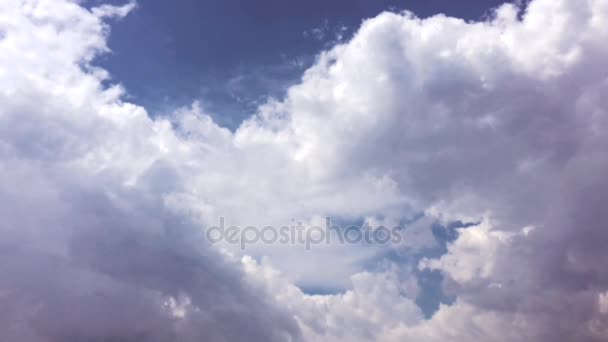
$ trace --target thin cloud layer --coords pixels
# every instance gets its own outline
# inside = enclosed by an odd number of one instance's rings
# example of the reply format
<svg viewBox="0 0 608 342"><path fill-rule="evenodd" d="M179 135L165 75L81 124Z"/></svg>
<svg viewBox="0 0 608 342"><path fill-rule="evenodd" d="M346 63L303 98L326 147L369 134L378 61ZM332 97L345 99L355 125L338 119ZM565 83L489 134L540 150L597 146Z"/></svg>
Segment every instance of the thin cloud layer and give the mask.
<svg viewBox="0 0 608 342"><path fill-rule="evenodd" d="M117 340L234 341L246 340L369 341L606 341L608 334L608 234L604 204L607 200L608 86L608 1L533 0L524 10L508 3L497 9L493 18L483 22L468 22L440 15L422 20L409 13L385 13L364 22L352 40L325 51L282 100L271 100L234 132L218 126L198 103L152 120L144 108L125 101L122 87L109 85L107 72L94 66L94 58L107 50L108 21L124 16L134 5L104 6L89 11L70 1L10 1L0 3L0 214L0 272L0 339L11 341ZM324 271L305 266L311 253L287 246L257 246L250 253L269 257L262 263L246 255L240 262L204 241L204 230L221 216L238 225L280 225L294 218L315 222L325 216L372 222L414 222L405 229L427 238L409 240L390 251L410 256L429 246L428 232L433 223L470 222L440 256L412 257L407 261L379 260L383 254L352 247L326 246L323 251ZM443 291L454 298L427 320L415 302L421 291L417 275L420 270L437 270L444 276ZM303 277L317 284L342 284L345 272L350 274L350 289L338 295L305 295L293 282ZM373 260L374 270L358 271Z"/></svg>

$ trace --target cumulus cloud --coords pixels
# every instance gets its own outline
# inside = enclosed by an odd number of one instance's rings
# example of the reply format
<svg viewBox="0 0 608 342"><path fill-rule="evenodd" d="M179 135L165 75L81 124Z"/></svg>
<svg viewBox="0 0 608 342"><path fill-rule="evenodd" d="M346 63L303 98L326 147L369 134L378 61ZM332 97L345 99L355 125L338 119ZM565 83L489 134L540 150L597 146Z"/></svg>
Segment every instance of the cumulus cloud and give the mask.
<svg viewBox="0 0 608 342"><path fill-rule="evenodd" d="M128 341L269 340L298 340L299 330L294 321L268 298L262 297L242 285L243 273L221 254L210 249L193 220L174 215L164 201L164 194L183 186L178 173L163 158L172 148L188 149L173 132L169 122L153 122L143 109L120 101L120 87L104 88L102 82L107 74L89 64L94 55L106 50L105 39L109 28L99 17L123 12L107 7L90 12L69 1L9 1L0 6L0 29L4 34L0 44L0 71L2 86L0 97L1 163L0 197L2 222L0 226L0 271L3 275L0 281L0 338L4 341L102 341L113 340Z"/></svg>
<svg viewBox="0 0 608 342"><path fill-rule="evenodd" d="M606 89L605 49L600 46L607 33L606 2L591 1L576 5L568 2L538 0L530 3L521 21L516 6L503 5L490 22L472 23L439 15L422 21L409 14L383 14L366 22L353 40L322 55L318 64L305 75L303 83L291 89L283 110L290 114L284 129L291 131L298 160L321 178L367 171L389 174L410 204L443 221L480 222L478 226L464 230L442 258L423 261L419 266L440 269L447 278L445 288L459 299L451 306L442 308L429 322L394 330L383 338L401 340L468 340L473 338L496 341L555 340L597 341L606 339L606 316L598 311L598 298L605 289L605 254L601 249L607 238L601 207L605 193L602 171L608 169L602 146L606 146L604 102L597 95ZM264 129L264 120L243 125L242 130ZM472 318L452 323L452 315Z"/></svg>
<svg viewBox="0 0 608 342"><path fill-rule="evenodd" d="M9 0L0 4L0 254L0 306L0 337L10 341L117 340L233 341L237 340L468 341L604 341L608 337L606 223L608 122L607 115L608 0L534 0L523 10L509 3L497 9L492 19L473 23L440 15L422 20L409 13L384 13L365 22L351 40L325 51L282 100L269 101L233 132L217 125L198 103L161 118L150 119L145 109L122 99L125 91L118 85L104 86L110 75L94 65L94 57L107 51L108 17L124 16L134 5L99 7L89 11L70 1ZM253 257L269 256L265 263L246 256L239 262L204 241L204 229L222 216L238 225L280 225L295 217L312 222L324 216L373 222L407 222L412 239L394 249L408 260L381 260L385 253L340 246L328 246L313 260L326 266L326 274L317 277L305 251L283 246L256 246ZM443 305L427 320L415 302L421 293L418 272L430 268L444 275L443 291L456 299ZM434 222L445 225L455 221L466 223L441 256L421 256L420 251L434 244L429 231ZM308 295L292 283L305 276L319 284L352 284L346 292L330 295ZM376 268L363 270L372 261Z"/></svg>

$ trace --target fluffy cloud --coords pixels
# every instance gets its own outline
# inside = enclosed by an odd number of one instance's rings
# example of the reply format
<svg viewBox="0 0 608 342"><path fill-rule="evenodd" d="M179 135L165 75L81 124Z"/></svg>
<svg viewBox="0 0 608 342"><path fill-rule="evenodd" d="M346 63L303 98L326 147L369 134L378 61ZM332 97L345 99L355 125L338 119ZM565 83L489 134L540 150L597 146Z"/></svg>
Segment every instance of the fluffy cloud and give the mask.
<svg viewBox="0 0 608 342"><path fill-rule="evenodd" d="M606 223L608 122L607 115L608 0L534 0L520 17L517 6L505 5L496 10L494 18L483 22L468 22L440 15L422 20L409 13L385 13L366 21L351 40L324 52L282 100L269 101L233 132L217 125L198 104L152 120L142 107L124 101L121 86L106 87L108 73L94 66L94 57L106 51L109 17L123 17L133 6L103 6L89 11L68 0L43 1L13 0L0 3L0 254L0 306L0 334L3 340L35 341L88 340L235 340L472 341L603 341L608 333ZM287 246L256 246L250 253L268 257L268 264L246 257L239 263L204 242L204 228L223 216L235 225L281 225L293 217L313 222L326 215L348 220L366 219L371 222L415 222L405 228L417 237L395 248L407 261L378 261L385 251L327 245L315 260L325 266L326 274L306 265L311 253ZM439 270L445 277L444 292L455 298L426 320L415 302L421 291L416 276L421 269ZM468 222L442 256L421 258L419 252L431 244L428 228L434 223ZM306 276L321 284L341 284L351 272L349 291L332 295L307 295L292 282ZM375 271L358 271L377 260ZM281 263L280 273L269 265Z"/></svg>
<svg viewBox="0 0 608 342"><path fill-rule="evenodd" d="M121 90L116 87L105 89L102 85L106 73L88 64L95 54L106 50L105 39L108 29L100 15L120 14L123 10L104 7L91 13L74 3L61 1L9 1L0 5L1 56L0 127L1 178L0 183L1 242L0 281L0 339L7 341L119 340L124 341L196 341L207 338L218 341L242 340L281 341L298 338L299 330L295 322L268 298L262 297L242 285L243 272L207 245L200 230L191 219L176 216L164 202L163 194L180 186L180 179L163 156L174 150L189 148L172 132L170 122L152 122L143 109L120 101Z"/></svg>

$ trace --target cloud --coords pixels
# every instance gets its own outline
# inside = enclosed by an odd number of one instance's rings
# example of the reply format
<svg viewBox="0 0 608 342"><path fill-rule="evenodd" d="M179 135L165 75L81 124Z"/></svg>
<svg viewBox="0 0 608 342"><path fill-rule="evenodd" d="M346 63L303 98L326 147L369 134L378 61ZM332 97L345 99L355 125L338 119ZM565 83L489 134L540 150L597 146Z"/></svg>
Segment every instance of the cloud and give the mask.
<svg viewBox="0 0 608 342"><path fill-rule="evenodd" d="M243 273L228 260L208 246L201 231L192 220L174 215L164 202L163 194L184 185L178 173L163 157L169 148L188 148L172 131L170 122L153 122L143 109L121 101L120 87L102 88L105 72L90 66L93 56L106 50L107 26L100 20L98 10L90 12L69 1L12 1L3 5L0 11L0 26L6 34L0 42L2 83L0 117L1 137L0 142L2 178L0 182L1 223L0 228L0 271L4 275L0 281L0 339L10 341L120 340L125 341L197 341L203 339L218 341L238 340L279 341L298 339L299 330L295 322L269 298L262 297L242 285ZM105 6L103 12L122 13ZM217 128L217 140L224 132Z"/></svg>
<svg viewBox="0 0 608 342"><path fill-rule="evenodd" d="M317 64L306 73L301 84L291 88L285 101L244 124L236 134L238 138L258 137L268 126L280 124L279 134L284 133L296 161L319 179L343 179L367 173L388 176L395 183L403 203L441 221L480 222L477 226L461 230L459 238L449 246L447 254L435 260L424 260L419 266L440 269L446 278L445 290L458 298L454 305L442 307L430 320L392 330L375 338L390 340L462 340L479 339L495 341L603 341L606 330L606 316L598 309L606 284L604 244L606 240L605 216L599 208L606 195L602 173L608 168L601 147L606 145L604 101L597 95L606 90L607 75L604 71L607 51L600 45L608 33L607 2L590 1L581 6L563 1L531 1L520 21L514 5L503 5L489 22L470 23L440 15L422 21L409 14L385 13L364 23L352 40L321 55Z"/></svg>
<svg viewBox="0 0 608 342"><path fill-rule="evenodd" d="M0 4L0 247L0 305L0 334L3 340L36 341L86 340L233 341L237 340L468 341L603 341L608 331L606 300L608 283L605 221L608 124L606 109L608 37L608 1L534 0L520 19L516 5L502 5L487 22L468 22L440 15L421 20L408 13L384 13L365 22L351 40L325 51L281 101L269 101L233 132L217 125L198 102L163 118L151 119L144 108L124 101L121 85L106 86L107 72L94 66L95 57L107 51L108 17L124 16L133 5L87 10L70 1L10 1ZM385 254L329 245L311 267L308 251L282 246L258 246L250 252L257 258L267 256L269 262L258 262L247 255L240 263L204 242L204 229L222 216L238 225L282 225L294 217L312 222L327 215L347 221L407 222L413 239L394 249L407 260L379 260ZM444 292L456 298L452 304L444 304L427 320L414 301L420 293L416 271L429 268L442 272ZM434 222L445 224L456 221L467 223L442 256L424 256L422 251L432 245L429 232ZM312 285L352 284L343 294L307 295L291 282L301 280ZM326 272L313 272L320 263ZM282 260L280 272L271 268Z"/></svg>

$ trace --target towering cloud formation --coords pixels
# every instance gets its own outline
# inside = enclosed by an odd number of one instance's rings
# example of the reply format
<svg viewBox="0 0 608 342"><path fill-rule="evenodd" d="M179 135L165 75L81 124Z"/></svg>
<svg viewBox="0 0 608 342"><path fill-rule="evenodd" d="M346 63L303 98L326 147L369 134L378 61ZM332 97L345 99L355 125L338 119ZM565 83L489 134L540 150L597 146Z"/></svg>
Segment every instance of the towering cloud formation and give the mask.
<svg viewBox="0 0 608 342"><path fill-rule="evenodd" d="M133 6L103 6L89 11L68 0L11 0L0 3L0 273L0 340L12 341L118 340L123 341L347 340L358 341L606 341L608 337L608 215L606 211L608 158L608 0L535 0L523 11L514 5L503 5L489 21L469 23L440 15L422 21L409 13L384 13L365 22L352 40L321 54L317 62L281 101L270 101L234 132L220 127L196 105L153 120L142 108L124 101L121 86L106 87L107 72L94 66L94 57L106 51L107 17L124 16ZM203 229L222 215L241 225L279 224L293 217L314 221L323 216L396 222L419 217L416 226L437 222L470 222L440 257L427 257L414 264L384 261L377 270L352 275L352 289L340 295L306 296L288 277L249 257L237 262L203 241ZM444 275L444 291L456 300L443 306L428 320L414 302L421 289L414 269L436 269ZM297 269L303 261L297 251L269 246L255 253L289 255L290 269ZM394 247L406 255L421 246L410 243ZM327 266L339 255L329 247ZM360 251L355 249L346 254L355 261Z"/></svg>

